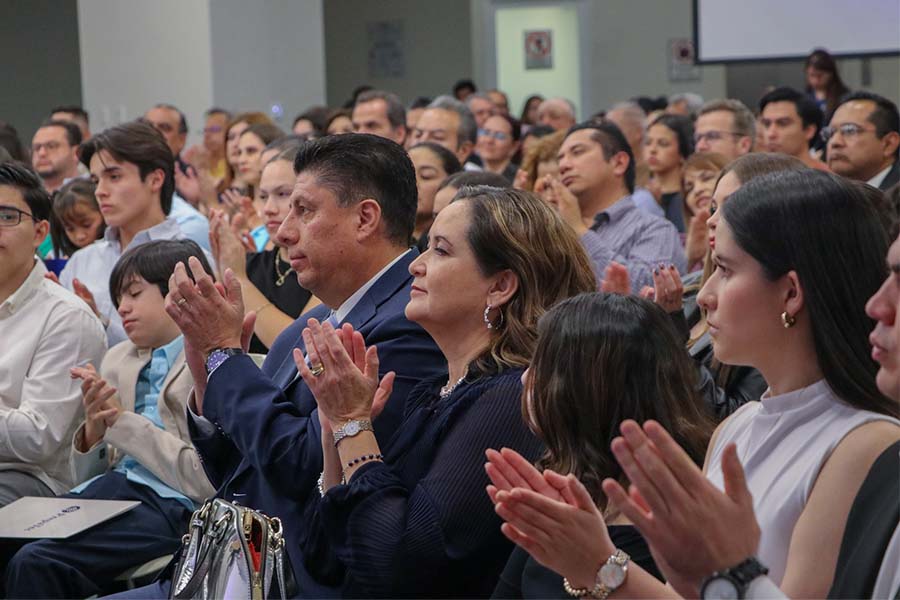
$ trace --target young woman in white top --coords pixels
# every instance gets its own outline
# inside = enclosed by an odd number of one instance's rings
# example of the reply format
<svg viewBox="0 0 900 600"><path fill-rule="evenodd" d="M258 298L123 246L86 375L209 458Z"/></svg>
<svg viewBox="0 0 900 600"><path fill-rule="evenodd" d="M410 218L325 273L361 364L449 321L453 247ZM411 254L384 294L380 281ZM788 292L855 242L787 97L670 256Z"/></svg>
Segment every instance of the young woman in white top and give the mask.
<svg viewBox="0 0 900 600"><path fill-rule="evenodd" d="M766 175L739 188L724 176L716 188L717 201L729 198L718 215L715 252L716 271L701 291L699 301L706 310L717 358L726 363L750 365L760 370L770 387L760 402L750 402L721 424L711 442L704 470L712 484L723 488L722 461L734 465L735 454L743 465L762 534L756 555L769 570L770 579L790 598L824 597L831 585L847 515L864 477L883 450L900 438L897 403L881 394L874 382L878 364L872 359L867 339L873 323L865 314L865 302L877 291L886 275L887 236L878 214L857 183L814 170ZM545 481L568 492L568 503L554 502L531 489L515 489L498 496L497 511L508 522L503 531L541 562L565 576L573 588L593 588L599 569L616 550L595 524L603 518L578 503L579 484L572 479L545 472ZM669 580L675 589L663 587L638 568L633 568L618 589L622 597L656 597L698 593L697 582ZM609 480L603 486L610 498L624 499L623 489ZM643 492L654 488L646 483L661 474L653 471L634 484ZM694 554L686 546L680 558L688 570ZM664 573L685 572L661 563Z"/></svg>

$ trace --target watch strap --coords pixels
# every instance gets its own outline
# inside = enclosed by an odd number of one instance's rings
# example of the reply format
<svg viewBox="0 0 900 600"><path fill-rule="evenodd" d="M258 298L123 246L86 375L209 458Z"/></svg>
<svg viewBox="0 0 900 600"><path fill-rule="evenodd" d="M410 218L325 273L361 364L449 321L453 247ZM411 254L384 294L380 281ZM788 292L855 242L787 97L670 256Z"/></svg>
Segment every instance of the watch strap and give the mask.
<svg viewBox="0 0 900 600"><path fill-rule="evenodd" d="M759 577L767 575L769 571L756 557L749 557L737 565L722 571L715 572L705 579L701 587L701 598L705 597L704 592L710 582L716 579L724 578L730 580L734 584L737 589L739 598L744 598L750 583Z"/></svg>
<svg viewBox="0 0 900 600"><path fill-rule="evenodd" d="M593 588L573 588L566 578L563 578L564 589L570 596L578 598L587 597L600 600L604 600L624 583L624 579L620 584L614 587L610 587L604 584L600 579L600 571L608 565L615 564L621 566L627 574L627 565L630 560L630 556L619 548L603 563L598 571Z"/></svg>
<svg viewBox="0 0 900 600"><path fill-rule="evenodd" d="M207 373L207 377L211 376L214 371L229 358L232 356L245 354L242 348L215 348L207 356L205 363Z"/></svg>
<svg viewBox="0 0 900 600"><path fill-rule="evenodd" d="M332 433L335 447L345 438L355 436L364 431L374 431L371 420L352 420L345 423Z"/></svg>

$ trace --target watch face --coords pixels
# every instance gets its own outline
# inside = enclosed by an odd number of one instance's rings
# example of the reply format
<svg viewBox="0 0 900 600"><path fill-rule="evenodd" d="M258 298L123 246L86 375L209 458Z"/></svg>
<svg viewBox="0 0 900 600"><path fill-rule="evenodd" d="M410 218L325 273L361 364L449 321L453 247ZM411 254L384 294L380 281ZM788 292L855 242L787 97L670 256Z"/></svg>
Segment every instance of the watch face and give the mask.
<svg viewBox="0 0 900 600"><path fill-rule="evenodd" d="M624 582L626 574L626 569L621 565L617 563L607 563L602 566L599 571L598 576L599 582L608 588L608 589L613 590L619 587Z"/></svg>
<svg viewBox="0 0 900 600"><path fill-rule="evenodd" d="M360 423L356 421L350 421L344 428L345 435L350 436L354 436L360 432Z"/></svg>
<svg viewBox="0 0 900 600"><path fill-rule="evenodd" d="M705 600L737 600L739 597L738 589L732 581L725 577L715 577L707 582L702 591L702 598Z"/></svg>

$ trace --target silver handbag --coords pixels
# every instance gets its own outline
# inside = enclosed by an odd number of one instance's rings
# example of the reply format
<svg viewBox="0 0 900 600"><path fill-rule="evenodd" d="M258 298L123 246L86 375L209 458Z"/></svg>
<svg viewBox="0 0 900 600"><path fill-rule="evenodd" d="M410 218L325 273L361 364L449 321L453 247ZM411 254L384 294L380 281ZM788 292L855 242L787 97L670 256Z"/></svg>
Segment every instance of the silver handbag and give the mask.
<svg viewBox="0 0 900 600"><path fill-rule="evenodd" d="M189 532L184 536L181 555L173 576L170 598L174 600L201 600L224 599L265 600L272 590L273 574L277 581L277 588L281 599L285 600L284 554L281 521L277 518L271 518L257 511L220 499L210 499L192 517Z"/></svg>

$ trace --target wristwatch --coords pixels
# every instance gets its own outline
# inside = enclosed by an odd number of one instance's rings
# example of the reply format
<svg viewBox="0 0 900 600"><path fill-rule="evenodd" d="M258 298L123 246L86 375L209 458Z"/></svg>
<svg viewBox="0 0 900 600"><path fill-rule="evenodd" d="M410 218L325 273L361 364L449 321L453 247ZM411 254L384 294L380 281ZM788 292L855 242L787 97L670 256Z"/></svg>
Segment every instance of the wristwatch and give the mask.
<svg viewBox="0 0 900 600"><path fill-rule="evenodd" d="M207 355L205 365L208 377L228 358L235 355L241 355L246 353L240 348L216 348Z"/></svg>
<svg viewBox="0 0 900 600"><path fill-rule="evenodd" d="M352 437L357 435L363 431L374 431L371 420L352 420L347 422L339 428L333 432L334 444L336 448L340 441L348 437Z"/></svg>
<svg viewBox="0 0 900 600"><path fill-rule="evenodd" d="M565 592L576 598L587 597L604 600L624 583L627 573L630 556L618 548L598 570L595 584L593 588L573 588L565 577L563 580Z"/></svg>
<svg viewBox="0 0 900 600"><path fill-rule="evenodd" d="M723 571L714 573L705 579L701 587L700 597L705 600L718 600L743 599L751 582L757 578L766 575L769 570L754 557L750 557L737 565Z"/></svg>

